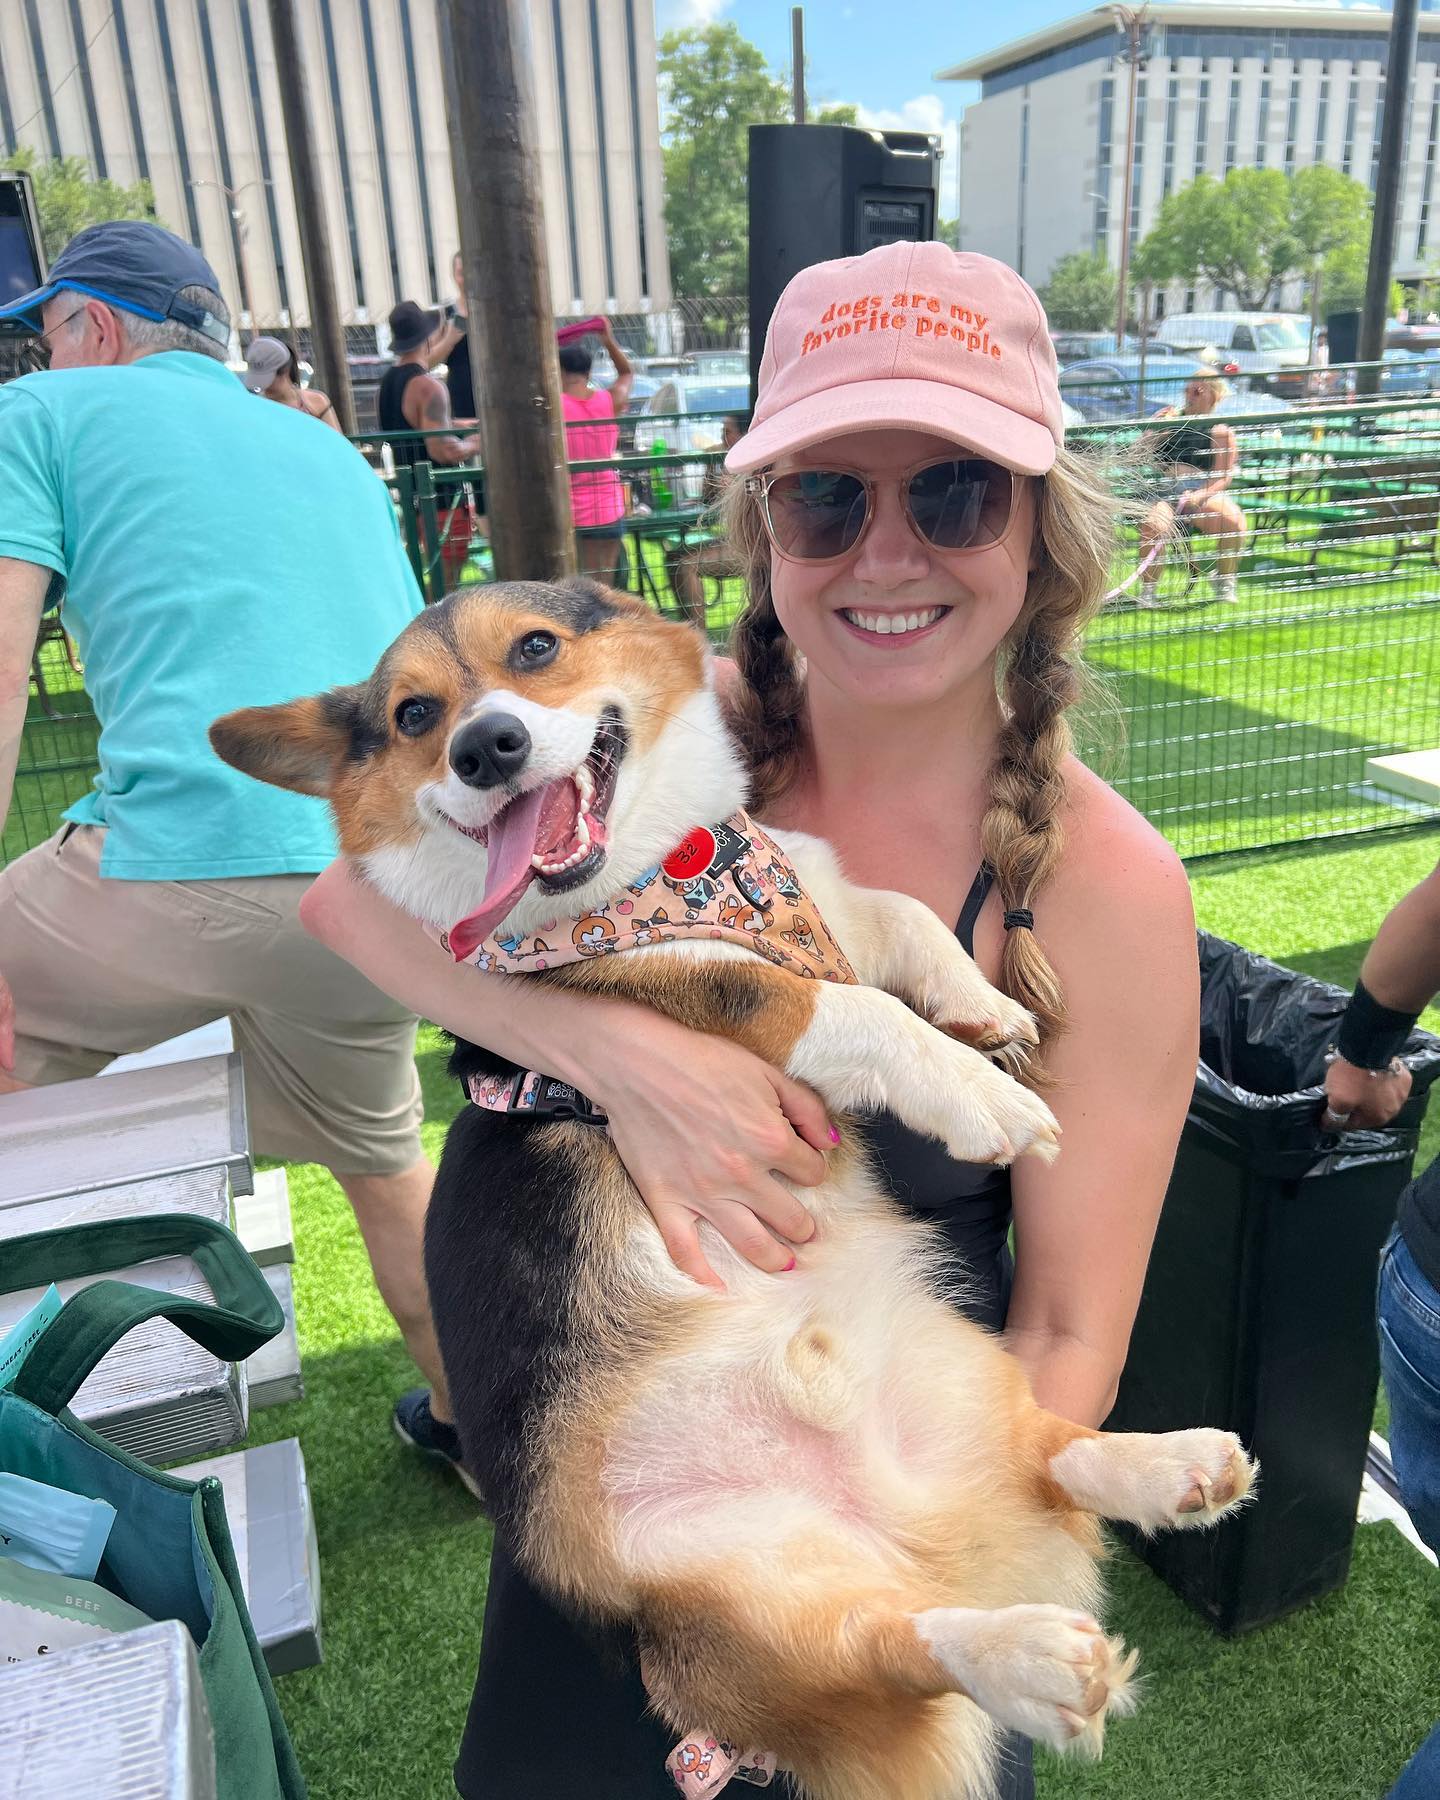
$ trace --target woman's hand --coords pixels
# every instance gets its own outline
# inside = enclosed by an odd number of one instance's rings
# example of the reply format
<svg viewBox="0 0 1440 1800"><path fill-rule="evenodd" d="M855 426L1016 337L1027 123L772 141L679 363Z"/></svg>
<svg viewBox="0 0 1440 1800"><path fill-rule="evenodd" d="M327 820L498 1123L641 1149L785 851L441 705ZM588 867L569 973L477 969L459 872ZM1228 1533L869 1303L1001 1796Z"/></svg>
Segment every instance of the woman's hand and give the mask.
<svg viewBox="0 0 1440 1800"><path fill-rule="evenodd" d="M592 1074L583 1088L607 1110L612 1140L679 1269L706 1286L724 1288L700 1248L698 1223L705 1219L737 1252L760 1269L782 1273L795 1265L792 1245L807 1242L816 1230L813 1217L777 1176L800 1187L820 1184L827 1172L824 1151L840 1141L817 1095L739 1046L637 1009L620 1045L607 1041L604 1071Z"/></svg>

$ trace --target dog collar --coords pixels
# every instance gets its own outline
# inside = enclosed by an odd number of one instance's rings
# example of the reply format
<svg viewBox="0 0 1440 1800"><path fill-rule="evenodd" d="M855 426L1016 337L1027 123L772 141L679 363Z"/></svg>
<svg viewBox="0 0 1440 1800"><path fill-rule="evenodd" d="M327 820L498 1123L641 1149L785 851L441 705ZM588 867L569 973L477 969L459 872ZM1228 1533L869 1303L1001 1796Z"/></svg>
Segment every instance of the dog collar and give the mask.
<svg viewBox="0 0 1440 1800"><path fill-rule="evenodd" d="M689 938L733 942L800 976L854 985L855 973L802 885L788 856L742 809L724 823L694 828L661 863L643 873L619 897L573 918L552 918L524 935L499 927L465 957L456 956L446 932L439 939L449 954L486 972L511 974L541 971L603 955Z"/></svg>

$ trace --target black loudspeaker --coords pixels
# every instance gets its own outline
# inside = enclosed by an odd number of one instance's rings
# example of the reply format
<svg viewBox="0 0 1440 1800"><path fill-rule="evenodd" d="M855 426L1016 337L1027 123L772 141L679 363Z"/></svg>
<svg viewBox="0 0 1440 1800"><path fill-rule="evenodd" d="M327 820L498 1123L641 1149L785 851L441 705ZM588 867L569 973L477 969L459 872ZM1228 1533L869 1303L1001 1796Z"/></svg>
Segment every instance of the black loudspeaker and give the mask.
<svg viewBox="0 0 1440 1800"><path fill-rule="evenodd" d="M46 265L30 179L26 174L0 173L0 305L4 305L34 290L45 279ZM35 330L32 324L0 319L0 333L28 335Z"/></svg>
<svg viewBox="0 0 1440 1800"><path fill-rule="evenodd" d="M1359 339L1362 314L1357 309L1327 314L1326 320L1327 344L1327 357L1329 365L1353 364L1359 360Z"/></svg>
<svg viewBox="0 0 1440 1800"><path fill-rule="evenodd" d="M794 274L813 263L860 254L888 242L934 239L938 214L939 139L928 134L821 125L764 125L749 127L749 298L751 385L753 402L766 330L778 296Z"/></svg>

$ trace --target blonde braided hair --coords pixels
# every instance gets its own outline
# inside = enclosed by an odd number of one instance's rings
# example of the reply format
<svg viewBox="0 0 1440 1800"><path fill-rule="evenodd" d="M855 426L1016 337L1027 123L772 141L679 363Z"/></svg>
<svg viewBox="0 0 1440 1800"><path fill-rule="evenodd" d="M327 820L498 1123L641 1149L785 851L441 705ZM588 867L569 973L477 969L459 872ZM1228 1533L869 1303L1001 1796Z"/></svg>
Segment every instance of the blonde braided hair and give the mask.
<svg viewBox="0 0 1440 1800"><path fill-rule="evenodd" d="M987 803L981 824L982 849L1006 912L1034 911L1036 900L1058 867L1064 848L1065 760L1073 748L1067 713L1093 686L1077 650L1078 637L1105 597L1118 512L1136 509L1118 501L1098 458L1061 449L1051 470L1037 485L1036 557L1023 608L1001 649L996 675L1006 715L987 777ZM810 755L805 723L803 677L797 653L780 624L771 593L771 550L756 499L739 478L730 483L722 503L728 534L747 582L747 602L732 632L731 651L743 680L731 698L731 719L751 769L753 809L761 819L795 782ZM1040 1057L1031 1062L1029 1081L1044 1084L1043 1052L1064 1027L1064 997L1058 980L1033 931L1021 925L1005 931L998 986L1034 1013L1040 1029Z"/></svg>

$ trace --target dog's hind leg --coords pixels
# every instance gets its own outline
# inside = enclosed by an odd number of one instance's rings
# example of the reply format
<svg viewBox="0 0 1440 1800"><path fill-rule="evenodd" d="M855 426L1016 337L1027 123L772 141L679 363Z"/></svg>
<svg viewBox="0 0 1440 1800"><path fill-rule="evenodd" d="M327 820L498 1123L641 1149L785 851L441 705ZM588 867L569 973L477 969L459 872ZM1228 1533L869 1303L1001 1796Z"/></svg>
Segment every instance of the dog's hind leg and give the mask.
<svg viewBox="0 0 1440 1800"><path fill-rule="evenodd" d="M1145 1531L1210 1525L1245 1501L1259 1472L1234 1434L1204 1427L1158 1434L1097 1432L1038 1410L1030 1417L1038 1479L1050 1503L1063 1508L1077 1508L1104 1518L1130 1523Z"/></svg>
<svg viewBox="0 0 1440 1800"><path fill-rule="evenodd" d="M905 1595L875 1591L836 1596L834 1568L825 1581L778 1581L734 1568L670 1589L643 1609L643 1666L657 1710L686 1730L700 1726L730 1741L772 1750L809 1800L977 1800L989 1794L996 1725L1025 1732L1056 1749L1099 1755L1106 1713L1128 1710L1133 1658L1088 1615L1056 1606L1024 1605L993 1610L907 1606ZM966 1697L993 1720L948 1702L954 1695Z"/></svg>

